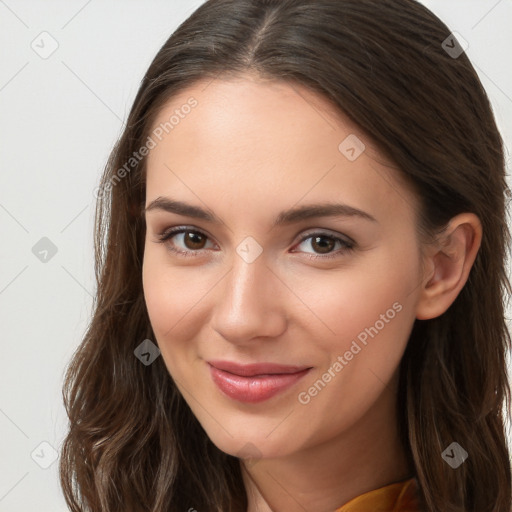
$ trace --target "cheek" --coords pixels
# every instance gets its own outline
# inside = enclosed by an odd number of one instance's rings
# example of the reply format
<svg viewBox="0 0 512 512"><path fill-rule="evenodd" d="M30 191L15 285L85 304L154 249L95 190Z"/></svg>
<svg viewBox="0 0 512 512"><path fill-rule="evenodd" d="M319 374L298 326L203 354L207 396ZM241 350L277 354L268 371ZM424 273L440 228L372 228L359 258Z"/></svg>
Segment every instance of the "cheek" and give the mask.
<svg viewBox="0 0 512 512"><path fill-rule="evenodd" d="M150 247L145 253L142 271L143 288L145 301L152 329L163 358L169 372L175 377L179 378L187 367L188 363L192 364L196 357L195 353L197 349L194 340L199 339L199 332L208 321L208 293L214 285L203 275L198 277L197 267L174 267L169 264L165 249L161 247L154 248Z"/></svg>
<svg viewBox="0 0 512 512"><path fill-rule="evenodd" d="M167 273L163 272L162 265L155 256L155 251L146 247L144 257L142 272L142 278L144 297L153 330L157 338L164 328L165 320L168 314L175 311L176 298L169 292L171 289L167 280ZM167 330L173 324L168 323Z"/></svg>
<svg viewBox="0 0 512 512"><path fill-rule="evenodd" d="M306 329L316 332L315 347L328 356L328 362L320 365L312 378L301 387L304 392L302 403L311 399L315 403L312 407L321 414L333 415L342 423L344 416L354 418L373 402L382 391L383 383L388 383L399 364L408 341L415 317L415 288L419 269L415 246L408 248L398 243L372 255L371 263L347 269L318 280L308 280L309 288L304 286L297 292L316 314L308 316ZM337 412L330 411L330 406L338 401L339 396L345 397Z"/></svg>
<svg viewBox="0 0 512 512"><path fill-rule="evenodd" d="M207 283L202 282L195 277L193 267L173 268L166 259L165 248L159 247L148 247L145 252L142 273L144 296L148 312L155 335L160 338L167 337L181 326L179 321L185 317L207 292Z"/></svg>
<svg viewBox="0 0 512 512"><path fill-rule="evenodd" d="M374 406L388 386L399 365L414 323L414 310L413 297L410 293L410 281L414 281L415 269L409 262L409 268L386 265L387 273L371 271L361 272L349 271L343 276L339 275L337 279L310 289L310 297L315 313L330 328L329 334L316 336L315 347L329 356L329 363L320 365L312 376L300 387L301 394L296 398L304 409L300 409L307 417L323 418L316 427L318 437L334 435L342 428L347 428ZM313 317L309 329L318 321ZM329 332L325 329L316 332Z"/></svg>
<svg viewBox="0 0 512 512"><path fill-rule="evenodd" d="M335 344L342 348L360 333L375 325L382 331L401 323L403 317L410 316L402 312L410 310L414 296L411 292L416 282L416 268L409 261L408 268L402 265L384 266L381 272L375 264L364 268L348 268L337 273L297 282L294 291L310 311L305 317L310 329L318 323L318 332L324 340L336 340Z"/></svg>
<svg viewBox="0 0 512 512"><path fill-rule="evenodd" d="M168 276L169 272L164 272L161 264L147 252L144 261L142 274L144 297L152 329L156 339L154 341L160 349L162 358L170 375L181 380L181 374L178 368L172 363L178 359L183 362L184 356L180 348L180 344L175 342L175 334L180 324L179 319L183 317L186 312L183 302L179 300L178 291L174 278L171 282ZM180 354L179 359L175 357L178 352Z"/></svg>

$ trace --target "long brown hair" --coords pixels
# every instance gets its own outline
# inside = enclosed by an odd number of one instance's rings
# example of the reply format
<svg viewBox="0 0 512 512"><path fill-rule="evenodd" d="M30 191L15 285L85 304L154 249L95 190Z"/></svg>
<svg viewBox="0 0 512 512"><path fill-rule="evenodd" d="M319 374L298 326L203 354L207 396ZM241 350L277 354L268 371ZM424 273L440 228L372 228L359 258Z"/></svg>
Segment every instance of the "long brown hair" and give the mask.
<svg viewBox="0 0 512 512"><path fill-rule="evenodd" d="M417 191L420 213L419 232L434 236L456 214L473 211L483 224L483 239L469 278L449 310L432 320L416 320L400 368L398 419L402 442L418 480L424 510L448 512L508 512L512 511L510 454L505 433L505 414L510 412L511 399L505 358L511 343L504 316L504 295L511 292L505 269L510 236L506 217L507 195L503 146L487 96L473 67L445 24L415 0L208 0L181 24L158 52L143 79L128 118L127 125L110 156L100 184L96 213L95 248L97 290L89 327L67 370L63 393L70 428L61 450L60 477L66 501L72 511L187 511L245 512L247 505L239 459L220 451L209 439L177 389L161 357L146 367L133 353L144 339L155 340L144 302L142 277L145 225L141 210L145 203L145 158L132 156L147 143L154 118L166 101L198 80L251 71L264 78L296 84L321 94L372 138ZM469 453L465 462L453 470L440 455L454 441Z"/></svg>

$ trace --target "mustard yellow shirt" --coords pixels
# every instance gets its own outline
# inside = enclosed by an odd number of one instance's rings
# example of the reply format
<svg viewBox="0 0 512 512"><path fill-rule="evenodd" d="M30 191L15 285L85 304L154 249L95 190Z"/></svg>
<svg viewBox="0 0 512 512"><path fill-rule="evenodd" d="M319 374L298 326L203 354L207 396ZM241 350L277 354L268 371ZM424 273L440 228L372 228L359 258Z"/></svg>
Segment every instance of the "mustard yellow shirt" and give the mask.
<svg viewBox="0 0 512 512"><path fill-rule="evenodd" d="M419 502L417 482L416 478L412 478L401 482L390 484L368 492L354 498L344 505L334 512L421 512Z"/></svg>

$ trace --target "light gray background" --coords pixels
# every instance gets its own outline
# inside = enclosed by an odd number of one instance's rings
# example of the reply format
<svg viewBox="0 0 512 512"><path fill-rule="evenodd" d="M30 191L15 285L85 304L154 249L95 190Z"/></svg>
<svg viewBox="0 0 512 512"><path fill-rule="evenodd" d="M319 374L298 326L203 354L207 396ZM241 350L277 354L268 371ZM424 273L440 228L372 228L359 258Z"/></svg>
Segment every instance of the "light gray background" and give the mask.
<svg viewBox="0 0 512 512"><path fill-rule="evenodd" d="M115 1L111 0L35 1L0 0L0 46L3 52L0 73L0 127L1 163L0 184L0 319L2 331L0 371L0 512L58 512L67 510L58 481L58 460L52 463L52 446L58 453L68 424L60 395L65 366L80 342L89 319L94 291L93 233L94 191L108 155L120 132L143 75L157 51L179 24L200 5L203 1ZM491 99L499 127L509 149L512 141L512 69L509 58L512 47L512 0L424 0L425 4L470 44L467 51ZM45 264L31 252L35 244L46 236L58 250ZM51 48L51 38L40 34L46 30L59 46L49 58L43 58L30 46L39 44L39 53Z"/></svg>

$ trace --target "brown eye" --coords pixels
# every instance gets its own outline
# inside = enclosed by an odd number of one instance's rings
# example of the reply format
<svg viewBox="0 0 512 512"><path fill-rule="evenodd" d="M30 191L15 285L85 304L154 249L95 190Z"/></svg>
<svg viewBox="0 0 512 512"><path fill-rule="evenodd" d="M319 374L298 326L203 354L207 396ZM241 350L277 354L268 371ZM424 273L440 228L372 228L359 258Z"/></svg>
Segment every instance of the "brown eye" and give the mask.
<svg viewBox="0 0 512 512"><path fill-rule="evenodd" d="M332 251L336 244L333 238L328 237L324 236L315 236L311 238L311 247L321 254L330 253L328 252Z"/></svg>
<svg viewBox="0 0 512 512"><path fill-rule="evenodd" d="M203 248L206 243L206 237L200 233L192 231L184 231L184 243L187 248L193 250L198 250Z"/></svg>
<svg viewBox="0 0 512 512"><path fill-rule="evenodd" d="M346 239L327 233L318 232L304 236L297 247L302 249L300 252L306 253L310 259L324 259L328 258L341 257L343 253L347 253L353 250L355 246L355 242L350 239Z"/></svg>
<svg viewBox="0 0 512 512"><path fill-rule="evenodd" d="M207 235L197 230L188 229L184 227L178 227L163 232L158 235L158 242L166 245L169 250L181 256L194 256L205 255L203 250L208 248L207 244L210 243L210 247L214 246Z"/></svg>

